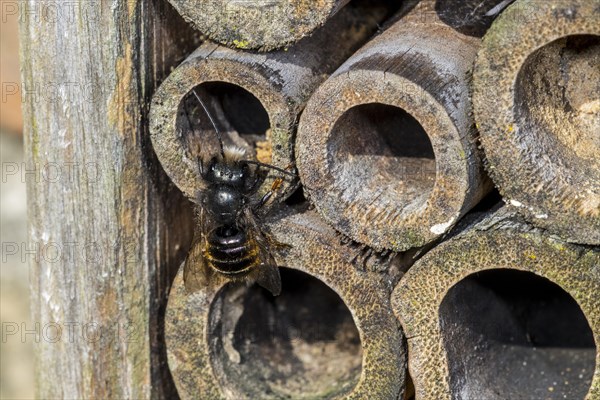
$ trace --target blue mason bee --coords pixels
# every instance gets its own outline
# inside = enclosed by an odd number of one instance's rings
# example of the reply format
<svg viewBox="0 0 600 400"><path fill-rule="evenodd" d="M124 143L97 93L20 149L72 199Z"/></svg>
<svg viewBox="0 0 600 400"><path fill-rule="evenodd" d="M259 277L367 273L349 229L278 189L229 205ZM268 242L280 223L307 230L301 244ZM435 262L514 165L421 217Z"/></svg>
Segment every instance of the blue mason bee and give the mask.
<svg viewBox="0 0 600 400"><path fill-rule="evenodd" d="M285 169L250 159L243 148L231 145L224 145L223 138L205 103L194 89L193 95L210 121L218 140L219 152L208 157L200 156L200 137L193 132L186 133L189 156L196 161L200 178L200 185L195 197L197 223L194 240L184 266L184 280L187 291L192 292L208 285L219 275L234 281L255 282L277 296L281 291L281 280L278 268L271 252L271 248L285 246L273 239L263 225L258 213L282 184L285 176L297 182L297 175ZM263 180L265 170L270 170L282 175L275 179L271 189L262 197L257 197L257 192Z"/></svg>

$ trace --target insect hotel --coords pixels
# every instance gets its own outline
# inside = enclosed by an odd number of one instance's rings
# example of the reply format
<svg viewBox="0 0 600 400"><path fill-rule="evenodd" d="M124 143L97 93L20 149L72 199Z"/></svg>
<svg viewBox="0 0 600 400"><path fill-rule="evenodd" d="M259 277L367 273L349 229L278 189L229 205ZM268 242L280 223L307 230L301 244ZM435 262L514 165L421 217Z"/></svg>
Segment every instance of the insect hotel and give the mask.
<svg viewBox="0 0 600 400"><path fill-rule="evenodd" d="M35 320L84 320L130 327L129 336L76 343L41 343L36 347L38 396L43 398L488 400L600 399L600 3L596 0L344 0L296 1L131 0L98 2L78 9L77 22L48 24L26 16L22 22L24 78L29 82L71 79L90 82L92 99L65 108L46 101L25 103L28 162L94 162L100 172L94 182L82 178L51 184L28 184L31 235L67 242L76 239L112 244L100 264L34 262L32 281Z"/></svg>

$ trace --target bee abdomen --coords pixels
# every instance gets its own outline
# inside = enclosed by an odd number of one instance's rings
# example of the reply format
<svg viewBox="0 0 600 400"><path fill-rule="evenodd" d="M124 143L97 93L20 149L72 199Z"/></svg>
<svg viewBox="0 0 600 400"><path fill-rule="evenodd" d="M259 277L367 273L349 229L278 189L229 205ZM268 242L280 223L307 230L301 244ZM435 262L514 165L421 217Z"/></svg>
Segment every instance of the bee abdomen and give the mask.
<svg viewBox="0 0 600 400"><path fill-rule="evenodd" d="M218 235L218 232L214 231L209 236L208 246L205 257L210 267L223 274L232 275L243 274L259 264L259 256L258 258L259 249L256 241L250 238L243 232L239 231L236 235L225 237Z"/></svg>

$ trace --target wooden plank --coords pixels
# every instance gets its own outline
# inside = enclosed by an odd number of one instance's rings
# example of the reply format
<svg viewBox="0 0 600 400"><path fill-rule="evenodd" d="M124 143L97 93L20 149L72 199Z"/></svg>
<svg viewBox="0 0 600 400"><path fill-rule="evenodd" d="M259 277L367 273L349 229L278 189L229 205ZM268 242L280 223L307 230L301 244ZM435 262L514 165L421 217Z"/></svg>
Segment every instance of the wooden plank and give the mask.
<svg viewBox="0 0 600 400"><path fill-rule="evenodd" d="M199 41L169 5L157 0L52 3L54 7L32 0L20 3L25 131L30 241L29 248L37 249L31 264L31 287L33 295L33 318L42 328L53 326L63 332L54 344L44 335L36 345L38 398L171 398L174 391L166 365L161 321L170 282L187 250L192 219L187 202L172 185L160 167L151 147L146 120L149 99L158 83ZM50 179L42 173L56 170L57 179ZM59 253L51 258L46 250L52 248Z"/></svg>

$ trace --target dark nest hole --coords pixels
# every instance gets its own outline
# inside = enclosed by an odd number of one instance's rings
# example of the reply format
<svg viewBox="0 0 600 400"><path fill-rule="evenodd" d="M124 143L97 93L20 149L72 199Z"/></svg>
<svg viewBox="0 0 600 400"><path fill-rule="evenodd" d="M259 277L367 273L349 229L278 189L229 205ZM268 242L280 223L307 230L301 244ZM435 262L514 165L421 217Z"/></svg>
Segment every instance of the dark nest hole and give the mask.
<svg viewBox="0 0 600 400"><path fill-rule="evenodd" d="M381 201L390 204L397 204L408 209L423 205L434 187L436 175L436 163L433 148L428 136L418 121L406 111L398 107L377 103L369 103L350 108L337 120L332 130L328 145L328 152L331 156L332 173L347 191L354 192L354 199L364 199L370 204L374 195L383 197Z"/></svg>
<svg viewBox="0 0 600 400"><path fill-rule="evenodd" d="M552 154L555 159L586 176L597 176L597 172L600 167L600 161L597 156L600 152L600 74L600 35L573 35L556 40L542 47L529 55L518 74L515 95L515 119L522 132L532 136L537 144L540 154Z"/></svg>
<svg viewBox="0 0 600 400"><path fill-rule="evenodd" d="M513 270L489 270L469 276L450 289L440 307L440 323L450 371L450 383L453 399L477 399L583 399L589 389L594 372L596 350L591 329L582 311L573 298L557 285L532 273Z"/></svg>
<svg viewBox="0 0 600 400"><path fill-rule="evenodd" d="M339 296L321 281L305 273L281 267L282 295L275 297L257 285L249 287L239 284L230 284L221 291L211 308L209 332L213 365L227 381L221 383L235 398L264 399L278 398L311 399L330 399L349 393L359 380L362 366L362 349L358 331L350 312Z"/></svg>
<svg viewBox="0 0 600 400"><path fill-rule="evenodd" d="M503 0L436 0L435 5L435 10L440 19L449 26L461 33L469 36L482 37L485 33L495 18L502 10L510 4Z"/></svg>
<svg viewBox="0 0 600 400"><path fill-rule="evenodd" d="M237 85L225 82L217 81L203 83L197 86L184 97L179 106L177 125L182 135L182 140L187 141L187 135L194 132L198 137L203 150L207 155L218 154L218 139L214 128L211 122L194 93L198 95L208 110L218 129L222 134L225 145L234 145L246 148L251 156L255 155L258 147L267 146L267 133L270 128L269 116L264 106L252 93Z"/></svg>

